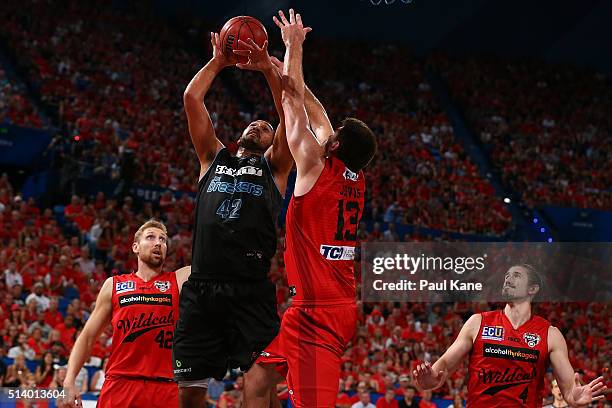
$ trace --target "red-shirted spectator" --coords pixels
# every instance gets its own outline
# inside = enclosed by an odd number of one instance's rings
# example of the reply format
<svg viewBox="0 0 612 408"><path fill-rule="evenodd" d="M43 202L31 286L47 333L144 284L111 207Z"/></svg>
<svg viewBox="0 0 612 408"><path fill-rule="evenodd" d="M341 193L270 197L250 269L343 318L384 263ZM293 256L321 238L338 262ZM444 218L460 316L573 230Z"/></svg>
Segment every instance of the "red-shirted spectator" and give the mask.
<svg viewBox="0 0 612 408"><path fill-rule="evenodd" d="M63 323L63 319L62 315L58 310L58 298L52 297L49 304L49 308L44 314L44 319L45 323L54 328L59 324Z"/></svg>
<svg viewBox="0 0 612 408"><path fill-rule="evenodd" d="M378 399L376 404L376 408L398 408L398 402L395 398L395 392L392 388L388 388L385 392L384 397Z"/></svg>
<svg viewBox="0 0 612 408"><path fill-rule="evenodd" d="M71 349L74 342L74 336L76 332L76 328L74 326L74 317L71 315L66 315L62 323L55 326L54 329L60 332L60 341L69 349Z"/></svg>

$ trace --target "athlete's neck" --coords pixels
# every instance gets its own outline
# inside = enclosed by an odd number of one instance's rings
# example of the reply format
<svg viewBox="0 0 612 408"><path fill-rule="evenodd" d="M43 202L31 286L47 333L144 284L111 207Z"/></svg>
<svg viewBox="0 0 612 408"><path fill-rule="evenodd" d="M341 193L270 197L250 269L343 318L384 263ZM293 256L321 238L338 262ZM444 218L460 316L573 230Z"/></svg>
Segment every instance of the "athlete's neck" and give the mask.
<svg viewBox="0 0 612 408"><path fill-rule="evenodd" d="M531 305L530 301L526 300L525 301L513 302L507 303L504 309L504 313L509 320L512 325L515 329L519 327L529 320L531 316Z"/></svg>
<svg viewBox="0 0 612 408"><path fill-rule="evenodd" d="M239 148L236 154L236 157L261 156L263 155L263 152L255 151L247 149L243 147L239 147Z"/></svg>
<svg viewBox="0 0 612 408"><path fill-rule="evenodd" d="M152 268L148 265L143 262L139 259L138 262L138 269L136 275L140 278L145 282L147 282L153 279L159 275L162 271L162 267L163 265L157 268Z"/></svg>

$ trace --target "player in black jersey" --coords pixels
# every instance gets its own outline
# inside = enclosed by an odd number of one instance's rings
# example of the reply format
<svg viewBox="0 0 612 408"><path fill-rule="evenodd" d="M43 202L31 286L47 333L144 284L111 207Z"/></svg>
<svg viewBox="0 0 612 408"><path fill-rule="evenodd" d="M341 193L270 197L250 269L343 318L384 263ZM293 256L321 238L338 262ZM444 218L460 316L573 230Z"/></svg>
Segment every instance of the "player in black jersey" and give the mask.
<svg viewBox="0 0 612 408"><path fill-rule="evenodd" d="M281 121L275 132L270 123L260 120L253 121L243 132L238 142L238 152L234 157L217 138L210 117L203 100L217 74L224 68L233 64L222 53L218 34L211 33L213 58L195 75L184 93L184 104L191 136L201 167L198 186L190 278L183 286L180 298L180 312L175 331L173 354L175 380L179 381L179 396L182 407L204 407L208 381L212 377L219 379L225 376L228 367L247 370L262 351L278 333L279 320L276 308L276 289L267 277L271 259L276 251L276 223L293 160L287 145L281 102L281 77L271 61L267 51L267 44L260 48L254 42L242 43L248 50L235 52L249 57L249 62L238 67L262 72L268 83Z"/></svg>

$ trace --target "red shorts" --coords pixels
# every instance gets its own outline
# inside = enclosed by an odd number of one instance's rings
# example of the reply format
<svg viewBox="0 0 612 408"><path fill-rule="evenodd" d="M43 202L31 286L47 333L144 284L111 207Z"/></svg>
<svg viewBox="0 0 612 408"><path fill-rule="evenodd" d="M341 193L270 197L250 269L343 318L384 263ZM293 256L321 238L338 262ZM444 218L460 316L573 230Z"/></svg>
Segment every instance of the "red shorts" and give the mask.
<svg viewBox="0 0 612 408"><path fill-rule="evenodd" d="M256 363L277 365L277 371L286 378L292 403L295 408L329 408L335 405L338 390L342 357L348 343L354 335L356 329L357 309L355 303L341 306L311 307L292 306L285 313L282 319L280 333L262 354Z"/></svg>
<svg viewBox="0 0 612 408"><path fill-rule="evenodd" d="M157 380L152 380L124 377L114 377L105 379L97 404L97 408L115 408L119 407L140 408L158 408L179 407L178 390L178 385L174 382L165 382Z"/></svg>

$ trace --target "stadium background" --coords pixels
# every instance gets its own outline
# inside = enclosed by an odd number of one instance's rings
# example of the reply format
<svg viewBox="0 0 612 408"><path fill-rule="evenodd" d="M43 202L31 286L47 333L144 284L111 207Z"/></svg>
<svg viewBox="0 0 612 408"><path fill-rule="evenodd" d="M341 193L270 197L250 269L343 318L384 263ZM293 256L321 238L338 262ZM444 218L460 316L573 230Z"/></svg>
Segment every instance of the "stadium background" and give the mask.
<svg viewBox="0 0 612 408"><path fill-rule="evenodd" d="M187 132L180 95L193 74L211 56L206 35L233 15L246 14L259 18L268 27L271 51L281 55L282 43L270 16L280 8L297 7L314 31L305 44L305 79L327 108L333 123L350 114L368 122L379 137L380 152L367 174L367 205L359 237L361 241L612 241L612 146L611 31L612 3L605 1L534 2L386 0L215 2L177 1L9 1L0 3L0 263L1 373L5 386L37 383L41 388L61 384L61 368L106 276L132 271L136 263L129 245L136 226L152 216L165 220L173 241L166 268L170 270L190 263L191 226L197 163ZM371 390L373 402L389 386L402 393L399 378L418 362L444 352L468 315L497 305L477 304L369 304L362 304L358 333L345 357L337 407L346 407L361 381ZM560 328L568 340L572 364L589 380L609 368L610 321L609 304L539 304L538 311ZM266 118L277 123L269 92L258 74L226 68L206 98L218 135L231 147L250 118ZM277 286L281 313L287 304L281 219L279 249L270 273ZM437 406L446 408L453 393L465 394L465 366L434 397ZM106 334L96 346L84 385L95 399L90 382L110 349ZM50 349L54 362L50 373L38 368L45 352ZM227 381L238 384L224 394L239 394L241 380L232 372ZM18 375L18 354L24 354L26 368ZM224 386L211 386L211 396L216 399Z"/></svg>

